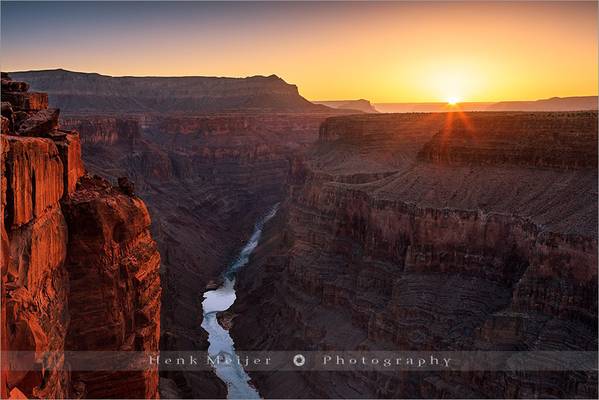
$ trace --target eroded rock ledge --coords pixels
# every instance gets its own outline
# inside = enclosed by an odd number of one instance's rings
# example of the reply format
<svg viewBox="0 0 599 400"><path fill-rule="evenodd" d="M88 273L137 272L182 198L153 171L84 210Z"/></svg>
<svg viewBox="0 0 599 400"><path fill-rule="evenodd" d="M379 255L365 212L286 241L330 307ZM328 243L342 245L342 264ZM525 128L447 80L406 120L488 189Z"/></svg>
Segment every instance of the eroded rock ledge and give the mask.
<svg viewBox="0 0 599 400"><path fill-rule="evenodd" d="M35 359L27 360L32 371L15 372L3 357L1 394L3 398L23 396L30 398L131 398L158 397L158 373L141 371L108 373L70 371L60 352L82 350L157 350L159 337L160 282L158 272L160 257L149 231L150 220L146 207L141 200L101 179L85 176L78 133L58 127L59 110L47 109L47 94L29 92L27 83L14 81L2 73L2 132L1 136L2 218L2 351L35 351ZM34 370L34 364L57 365L56 369ZM57 359L44 359L44 352L55 352Z"/></svg>

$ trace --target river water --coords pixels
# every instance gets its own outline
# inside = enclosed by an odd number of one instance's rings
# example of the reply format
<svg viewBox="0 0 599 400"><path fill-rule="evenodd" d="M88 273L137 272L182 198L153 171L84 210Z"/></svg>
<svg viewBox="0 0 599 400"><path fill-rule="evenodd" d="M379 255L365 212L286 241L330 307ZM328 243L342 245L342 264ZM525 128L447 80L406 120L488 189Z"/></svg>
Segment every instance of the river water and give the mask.
<svg viewBox="0 0 599 400"><path fill-rule="evenodd" d="M236 300L235 283L235 277L237 272L248 263L250 256L259 243L264 225L277 214L279 203L273 206L271 210L256 223L251 237L241 250L238 257L224 272L224 283L217 289L204 292L202 305L203 309L203 321L201 326L208 334L209 347L208 352L213 361L218 355L222 360L237 360L234 342L228 331L221 326L217 319L217 313L228 310ZM261 398L255 388L250 385L250 378L241 365L236 362L226 363L222 362L214 365L215 374L227 385L229 399L244 399Z"/></svg>

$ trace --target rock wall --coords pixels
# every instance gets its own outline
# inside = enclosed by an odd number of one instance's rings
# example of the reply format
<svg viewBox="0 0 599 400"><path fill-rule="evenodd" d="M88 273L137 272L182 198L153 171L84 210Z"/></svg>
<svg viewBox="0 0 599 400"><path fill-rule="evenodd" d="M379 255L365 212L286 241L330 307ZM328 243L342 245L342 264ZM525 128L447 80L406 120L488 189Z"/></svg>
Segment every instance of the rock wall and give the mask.
<svg viewBox="0 0 599 400"><path fill-rule="evenodd" d="M241 274L232 330L238 350L261 350L577 350L596 351L597 341L597 194L596 112L571 115L535 115L520 119L499 114L484 115L485 124L478 123L484 116L465 114L472 127L469 155L458 163L418 155L438 144L463 143L456 115L393 115L340 117L327 120L320 129L321 140L303 159L294 163L288 200L267 232L251 264ZM597 396L597 373L546 372L492 373L476 371L465 373L336 373L319 371L310 373L276 372L251 374L262 397L378 398L593 397ZM497 155L520 147L522 142L496 141L507 119L516 132L528 131L528 137L544 138L528 144L541 159L548 159L558 141L571 150L561 163L497 163ZM558 135L543 136L546 126L557 127Z"/></svg>
<svg viewBox="0 0 599 400"><path fill-rule="evenodd" d="M109 349L115 351L156 351L159 347L161 290L159 273L160 255L149 231L150 217L145 205L140 199L127 194L100 178L85 178L80 181L78 190L63 203L63 211L69 230L68 244L69 248L65 265L69 278L69 310L70 322L65 345L68 351L99 351ZM156 371L140 371L105 373L72 371L72 381L85 383L85 396L93 398L156 398L158 394L158 376Z"/></svg>
<svg viewBox="0 0 599 400"><path fill-rule="evenodd" d="M84 176L79 135L76 131L66 131L58 127L58 110L47 110L47 94L29 92L27 83L12 80L2 73L2 160L2 351L35 351L33 359L21 360L31 367L29 371L16 371L10 360L2 360L2 398L24 396L35 398L113 397L157 397L157 372L116 373L110 376L94 373L84 374L70 370L61 353L65 350L156 350L159 334L160 281L158 276L159 256L149 232L150 220L144 204L137 198L121 193L106 182ZM52 364L55 368L34 368ZM50 352L52 359L46 357L44 352Z"/></svg>

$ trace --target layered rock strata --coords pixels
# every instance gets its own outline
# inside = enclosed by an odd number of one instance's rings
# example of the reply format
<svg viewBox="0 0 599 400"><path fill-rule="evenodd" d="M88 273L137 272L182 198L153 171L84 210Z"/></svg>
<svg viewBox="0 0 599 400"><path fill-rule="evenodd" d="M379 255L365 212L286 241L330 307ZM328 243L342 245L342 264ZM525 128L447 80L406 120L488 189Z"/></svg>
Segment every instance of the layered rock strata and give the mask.
<svg viewBox="0 0 599 400"><path fill-rule="evenodd" d="M85 177L78 132L62 130L58 125L58 110L48 110L46 93L29 92L27 83L10 80L7 74L2 74L2 240L2 351L33 351L32 359L22 360L31 370L16 369L10 360L2 359L2 397L55 398L94 397L157 397L158 383L157 372L116 373L109 375L71 371L64 355L64 350L157 350L159 334L160 281L158 276L159 256L149 232L150 219L142 200L121 193L105 181Z"/></svg>
<svg viewBox="0 0 599 400"><path fill-rule="evenodd" d="M597 351L597 112L564 114L487 113L419 114L341 117L328 119L321 127L320 140L304 159L294 163L289 196L274 224L266 228L264 244L258 247L254 260L241 275L232 330L238 350L411 350L415 351L504 350ZM264 397L428 398L541 397L597 397L597 372L464 372L460 373L276 372L250 374Z"/></svg>
<svg viewBox="0 0 599 400"><path fill-rule="evenodd" d="M327 112L328 107L310 103L300 95L296 86L289 84L275 75L240 78L191 76L187 77L114 77L91 73L79 73L60 69L53 70L18 72L12 73L16 78L28 81L35 89L49 93L52 105L72 112L83 113L167 113L171 112L190 113L235 111L310 112Z"/></svg>
<svg viewBox="0 0 599 400"><path fill-rule="evenodd" d="M510 164L531 166L542 168L572 169L597 167L596 149L589 145L594 139L595 119L591 117L592 113L533 113L511 114L485 113L472 114L466 118L456 117L450 122L425 145L419 155L421 160L438 163L492 165L503 165Z"/></svg>

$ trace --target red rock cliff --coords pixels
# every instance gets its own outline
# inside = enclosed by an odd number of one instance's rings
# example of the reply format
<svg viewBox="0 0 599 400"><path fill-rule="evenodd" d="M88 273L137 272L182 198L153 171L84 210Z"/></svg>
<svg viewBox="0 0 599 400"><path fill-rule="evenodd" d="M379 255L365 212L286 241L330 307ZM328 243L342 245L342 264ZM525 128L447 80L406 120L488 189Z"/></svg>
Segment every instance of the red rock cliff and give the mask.
<svg viewBox="0 0 599 400"><path fill-rule="evenodd" d="M150 219L145 205L126 188L118 190L102 179L85 177L78 132L58 129L58 110L48 110L46 94L29 92L27 83L14 81L2 74L2 133L1 138L2 220L2 351L35 351L26 362L30 371L15 371L8 358L3 358L1 394L2 398L24 396L31 398L103 397L157 397L158 377L156 372L83 373L71 371L60 353L65 350L158 350L160 283L158 273L160 258L149 232ZM50 364L58 367L46 370L35 366ZM46 359L44 353L50 352L52 359Z"/></svg>

